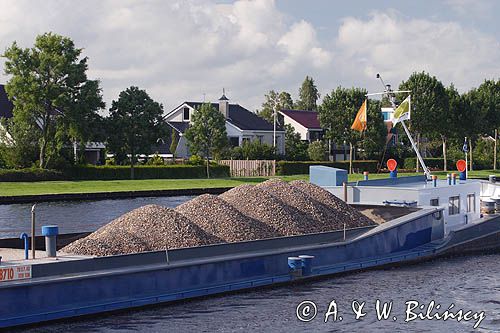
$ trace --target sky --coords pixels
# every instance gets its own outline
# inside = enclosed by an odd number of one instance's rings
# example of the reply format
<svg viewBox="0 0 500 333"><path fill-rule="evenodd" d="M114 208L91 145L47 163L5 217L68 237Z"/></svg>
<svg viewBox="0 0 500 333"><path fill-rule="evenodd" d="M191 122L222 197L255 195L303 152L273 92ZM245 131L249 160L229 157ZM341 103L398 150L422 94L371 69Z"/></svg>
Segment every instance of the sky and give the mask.
<svg viewBox="0 0 500 333"><path fill-rule="evenodd" d="M391 1L352 0L348 1L320 0L257 0L253 1L163 0L87 0L83 1L63 0L0 0L0 53L16 41L21 47L32 47L36 35L51 31L71 38L89 60L88 78L100 80L107 109L120 92L133 85L147 91L153 99L163 104L166 113L184 101L217 101L224 87L229 99L253 111L259 109L268 90L287 91L296 99L300 85L306 75L313 77L322 97L338 86L366 88L369 92L380 91L382 85L375 77L379 72L385 81L396 87L414 72L425 71L437 77L447 86L452 83L462 92L478 86L486 79L500 79L500 21L494 16L500 14L500 0ZM4 58L0 58L0 83L6 83L9 77L4 74Z"/></svg>

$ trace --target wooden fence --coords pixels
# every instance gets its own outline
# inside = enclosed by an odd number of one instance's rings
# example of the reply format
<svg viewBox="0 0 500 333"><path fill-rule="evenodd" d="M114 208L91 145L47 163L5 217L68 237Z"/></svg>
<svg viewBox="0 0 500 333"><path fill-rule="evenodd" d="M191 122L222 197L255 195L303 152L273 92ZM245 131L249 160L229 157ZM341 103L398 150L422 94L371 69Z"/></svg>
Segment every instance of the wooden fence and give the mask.
<svg viewBox="0 0 500 333"><path fill-rule="evenodd" d="M276 170L276 160L220 160L218 164L226 165L230 167L230 173L231 177L239 177L262 176L275 176Z"/></svg>

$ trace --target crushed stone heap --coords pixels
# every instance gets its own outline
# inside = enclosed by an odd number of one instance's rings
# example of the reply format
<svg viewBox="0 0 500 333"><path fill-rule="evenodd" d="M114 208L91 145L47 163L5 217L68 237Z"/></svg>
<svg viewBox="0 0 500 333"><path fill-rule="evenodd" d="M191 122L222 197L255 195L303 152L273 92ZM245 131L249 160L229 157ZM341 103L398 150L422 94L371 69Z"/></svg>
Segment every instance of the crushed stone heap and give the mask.
<svg viewBox="0 0 500 333"><path fill-rule="evenodd" d="M230 204L217 196L208 194L204 194L193 199L178 206L175 210L181 213L188 219L200 227L207 232L214 235L227 242L233 242L262 239L276 237L280 235L277 231L268 225L255 219L243 214Z"/></svg>
<svg viewBox="0 0 500 333"><path fill-rule="evenodd" d="M219 243L224 241L206 232L175 210L157 205L148 205L133 210L119 217L88 236L72 243L62 249L63 252L84 255L94 255L99 256L123 254L197 246Z"/></svg>
<svg viewBox="0 0 500 333"><path fill-rule="evenodd" d="M290 185L300 190L314 199L325 205L334 211L342 212L346 217L346 228L351 228L374 225L377 224L354 208L350 206L342 200L326 190L318 186L305 181L297 180L291 182Z"/></svg>

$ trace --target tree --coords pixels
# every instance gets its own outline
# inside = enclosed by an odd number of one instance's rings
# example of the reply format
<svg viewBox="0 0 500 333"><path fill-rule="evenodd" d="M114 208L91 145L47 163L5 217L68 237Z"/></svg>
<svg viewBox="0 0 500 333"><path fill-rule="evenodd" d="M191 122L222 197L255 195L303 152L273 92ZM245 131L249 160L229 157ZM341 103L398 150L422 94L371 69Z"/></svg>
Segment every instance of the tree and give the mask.
<svg viewBox="0 0 500 333"><path fill-rule="evenodd" d="M274 112L277 111L287 109L293 109L293 102L292 98L290 94L284 91L278 93L274 90L270 90L268 94L265 95L265 100L260 111L257 109L257 114L261 117L272 123L274 122Z"/></svg>
<svg viewBox="0 0 500 333"><path fill-rule="evenodd" d="M100 92L99 82L88 80L86 74L88 67L86 57L81 58L82 49L75 48L73 40L50 32L36 37L34 47L24 49L19 47L15 41L2 56L6 58L5 65L5 73L12 76L6 85L6 90L14 105L14 115L11 125L13 132L22 129L31 131L38 146L39 160L39 166L44 169L49 165L52 158L57 158L69 135L75 138L88 138L94 126L88 127L84 130L87 118L97 117L97 111L104 106Z"/></svg>
<svg viewBox="0 0 500 333"><path fill-rule="evenodd" d="M367 108L367 128L361 135L360 133L361 138L359 142L363 157L366 159L380 159L387 141L387 128L384 122L381 110L381 102L376 100L369 100Z"/></svg>
<svg viewBox="0 0 500 333"><path fill-rule="evenodd" d="M112 101L112 106L109 111L109 116L107 120L108 135L107 140L109 149L118 156L123 156L130 155L131 179L134 179L134 166L137 154L147 154L151 153L152 146L158 142L158 139L164 136L168 130L162 117L163 109L162 105L150 98L146 91L133 86L121 92L117 101Z"/></svg>
<svg viewBox="0 0 500 333"><path fill-rule="evenodd" d="M191 153L205 155L207 166L207 178L210 178L209 167L209 160L211 155L221 153L222 151L228 144L227 134L225 124L226 120L223 114L220 112L209 103L203 103L193 114L191 123L185 134L188 144Z"/></svg>
<svg viewBox="0 0 500 333"><path fill-rule="evenodd" d="M306 76L306 77L301 86L299 90L299 99L296 106L298 109L305 110L317 110L317 102L320 96L320 95L312 77Z"/></svg>
<svg viewBox="0 0 500 333"><path fill-rule="evenodd" d="M285 148L286 156L287 160L297 161L306 160L308 157L308 146L307 142L301 140L300 134L295 132L294 128L289 124L285 124Z"/></svg>
<svg viewBox="0 0 500 333"><path fill-rule="evenodd" d="M361 135L357 132L351 130L350 128L360 107L365 99L366 90L359 88L348 88L338 87L329 94L325 95L323 102L319 108L319 118L322 128L326 129L325 137L338 144L345 142L355 145L361 140Z"/></svg>
<svg viewBox="0 0 500 333"><path fill-rule="evenodd" d="M314 161L322 161L326 160L328 152L328 150L324 142L323 142L319 140L317 141L311 142L308 147L308 154L310 159Z"/></svg>
<svg viewBox="0 0 500 333"><path fill-rule="evenodd" d="M171 140L170 151L172 154L175 159L175 155L178 144L178 135L176 130L172 130L171 136Z"/></svg>
<svg viewBox="0 0 500 333"><path fill-rule="evenodd" d="M400 84L399 90L411 90L411 128L416 132L417 136L424 135L430 139L435 138L440 138L443 146L443 151L444 163L446 163L446 141L450 133L452 124L449 120L449 105L448 96L445 88L441 82L434 76L431 77L428 73L424 72L417 73L415 72L405 81ZM407 97L408 93L404 93L399 96L402 100Z"/></svg>

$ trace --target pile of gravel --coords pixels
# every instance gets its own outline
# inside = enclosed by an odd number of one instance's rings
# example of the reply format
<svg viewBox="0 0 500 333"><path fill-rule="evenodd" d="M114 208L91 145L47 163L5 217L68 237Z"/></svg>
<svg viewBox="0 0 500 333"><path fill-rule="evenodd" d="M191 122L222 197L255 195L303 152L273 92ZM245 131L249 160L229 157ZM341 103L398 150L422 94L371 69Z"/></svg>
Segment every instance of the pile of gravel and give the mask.
<svg viewBox="0 0 500 333"><path fill-rule="evenodd" d="M208 194L204 194L193 199L178 206L175 210L200 227L205 231L227 242L233 242L262 239L276 237L280 235L277 231L268 225L243 214L227 202L217 196Z"/></svg>
<svg viewBox="0 0 500 333"><path fill-rule="evenodd" d="M343 229L344 223L352 224L351 217L344 210L334 209L316 200L314 197L282 180L278 179L271 179L257 185L256 186L268 192L281 200L288 205L296 208L309 215L312 222L316 224L318 228L318 232L326 232L336 230Z"/></svg>
<svg viewBox="0 0 500 333"><path fill-rule="evenodd" d="M241 185L230 190L220 195L220 197L244 214L260 221L275 229L280 235L285 236L297 235L320 232L320 228L311 219L307 214L295 208L290 206L263 189L256 186L248 185Z"/></svg>
<svg viewBox="0 0 500 333"><path fill-rule="evenodd" d="M187 247L206 245L223 242L222 240L206 232L179 213L172 209L155 205L147 205L131 211L114 220L88 236L72 243L62 249L63 252L84 255L93 255L100 256L133 253Z"/></svg>
<svg viewBox="0 0 500 333"><path fill-rule="evenodd" d="M313 199L325 205L334 211L343 213L345 217L346 228L352 228L373 225L377 224L354 208L350 206L342 200L326 190L320 187L305 181L298 180L290 182L290 185L298 189L309 196Z"/></svg>

